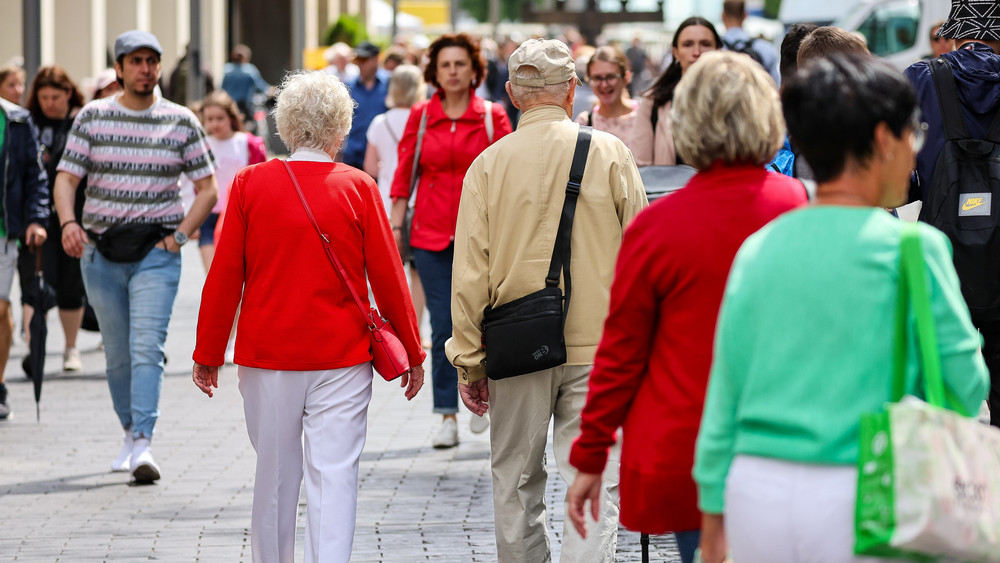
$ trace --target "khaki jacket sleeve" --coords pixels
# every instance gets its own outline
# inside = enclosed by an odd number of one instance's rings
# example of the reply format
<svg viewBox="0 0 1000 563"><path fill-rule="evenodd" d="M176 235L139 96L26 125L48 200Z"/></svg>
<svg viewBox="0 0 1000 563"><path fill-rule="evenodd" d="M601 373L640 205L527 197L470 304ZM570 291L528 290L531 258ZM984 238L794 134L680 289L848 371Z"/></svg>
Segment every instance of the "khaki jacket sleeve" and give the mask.
<svg viewBox="0 0 1000 563"><path fill-rule="evenodd" d="M482 349L482 338L481 325L485 308L489 305L490 299L488 267L489 261L488 249L489 231L486 203L486 178L482 154L473 163L466 174L461 195L456 226L452 282L452 313L453 335L446 343L445 349L447 358L457 369L460 382L467 384L486 377L484 363L485 353Z"/></svg>
<svg viewBox="0 0 1000 563"><path fill-rule="evenodd" d="M635 216L649 205L644 186L635 161L632 154L625 146L621 146L617 160L611 174L612 191L619 220L623 230Z"/></svg>

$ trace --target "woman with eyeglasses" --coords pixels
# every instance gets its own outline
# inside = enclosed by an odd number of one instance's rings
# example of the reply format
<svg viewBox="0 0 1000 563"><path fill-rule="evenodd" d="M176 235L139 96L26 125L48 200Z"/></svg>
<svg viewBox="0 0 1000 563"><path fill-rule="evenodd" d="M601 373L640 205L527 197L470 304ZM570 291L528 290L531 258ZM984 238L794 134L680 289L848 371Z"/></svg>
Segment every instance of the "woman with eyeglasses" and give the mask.
<svg viewBox="0 0 1000 563"><path fill-rule="evenodd" d="M690 17L679 24L672 40L672 60L669 66L642 96L629 138L625 141L632 152L638 166L683 164L682 159L678 158L671 129L670 111L675 90L683 75L696 62L702 54L722 48L722 41L712 23L702 17Z"/></svg>
<svg viewBox="0 0 1000 563"><path fill-rule="evenodd" d="M625 141L630 136L639 103L629 98L627 88L632 78L627 58L618 48L611 46L604 46L597 49L588 61L586 69L587 79L597 100L597 104L589 111L583 111L574 119L578 123L591 126L598 130L610 133Z"/></svg>
<svg viewBox="0 0 1000 563"><path fill-rule="evenodd" d="M822 561L837 563L888 561L853 555L860 415L877 412L892 398L894 331L899 281L900 242L905 224L881 210L906 203L915 156L924 138L915 93L904 76L881 61L858 55L834 54L807 64L782 87L782 103L788 130L812 168L818 186L814 205L786 214L748 238L737 253L725 289L716 330L712 365L695 456L694 474L703 515L701 545L705 563L724 562L728 550L733 561ZM923 223L918 226L945 388L966 412L976 412L988 389L987 370L979 350L980 340L962 296L947 237ZM908 330L905 392L922 397L915 334Z"/></svg>

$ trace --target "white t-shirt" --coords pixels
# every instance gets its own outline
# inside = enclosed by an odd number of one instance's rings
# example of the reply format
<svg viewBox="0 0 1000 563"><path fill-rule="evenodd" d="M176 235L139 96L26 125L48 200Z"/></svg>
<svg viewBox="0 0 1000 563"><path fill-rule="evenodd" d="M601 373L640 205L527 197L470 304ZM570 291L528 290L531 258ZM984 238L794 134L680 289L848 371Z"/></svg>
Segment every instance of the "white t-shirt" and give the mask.
<svg viewBox="0 0 1000 563"><path fill-rule="evenodd" d="M397 151L398 143L403 134L410 112L410 108L393 108L375 117L369 126L366 135L369 146L373 146L377 152L380 164L377 181L387 213L391 211L390 191L398 161L398 155Z"/></svg>
<svg viewBox="0 0 1000 563"><path fill-rule="evenodd" d="M219 140L211 136L206 138L216 160L217 168L215 175L219 191L217 204L212 208L212 213L221 213L227 204L229 191L236 174L243 168L247 166L249 156L247 138L244 132L237 132L227 140Z"/></svg>

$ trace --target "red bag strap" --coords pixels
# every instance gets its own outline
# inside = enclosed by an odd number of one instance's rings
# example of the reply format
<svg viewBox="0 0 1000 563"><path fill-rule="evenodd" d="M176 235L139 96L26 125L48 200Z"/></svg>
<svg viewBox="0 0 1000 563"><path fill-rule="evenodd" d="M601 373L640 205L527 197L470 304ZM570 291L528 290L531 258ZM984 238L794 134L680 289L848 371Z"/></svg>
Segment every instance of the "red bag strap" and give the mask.
<svg viewBox="0 0 1000 563"><path fill-rule="evenodd" d="M286 169L308 217L309 220L318 234L323 244L326 255L347 286L368 326L371 330L378 327L369 316L365 309L364 305L349 278L332 247L329 238L321 230L307 202L303 192L290 166L287 161L281 160L282 163Z"/></svg>

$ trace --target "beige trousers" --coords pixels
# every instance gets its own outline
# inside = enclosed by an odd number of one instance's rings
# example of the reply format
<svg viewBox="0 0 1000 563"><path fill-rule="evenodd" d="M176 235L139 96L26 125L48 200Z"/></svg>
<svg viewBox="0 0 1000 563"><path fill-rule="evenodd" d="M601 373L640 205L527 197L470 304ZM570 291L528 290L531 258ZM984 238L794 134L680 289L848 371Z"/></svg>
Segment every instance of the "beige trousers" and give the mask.
<svg viewBox="0 0 1000 563"><path fill-rule="evenodd" d="M573 482L577 472L568 462L570 447L579 433L580 415L587 396L590 365L580 366L565 366L497 381L489 381L491 454L496 535L498 559L501 563L543 563L551 561L550 541L546 523L545 490L547 476L545 454L549 421L553 421L553 448L558 472L567 485ZM611 453L603 478L600 520L588 526L588 539L581 538L567 517L564 521L560 561L565 562L612 562L615 556L619 515L618 499L619 451L617 446Z"/></svg>

